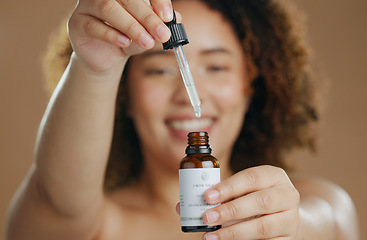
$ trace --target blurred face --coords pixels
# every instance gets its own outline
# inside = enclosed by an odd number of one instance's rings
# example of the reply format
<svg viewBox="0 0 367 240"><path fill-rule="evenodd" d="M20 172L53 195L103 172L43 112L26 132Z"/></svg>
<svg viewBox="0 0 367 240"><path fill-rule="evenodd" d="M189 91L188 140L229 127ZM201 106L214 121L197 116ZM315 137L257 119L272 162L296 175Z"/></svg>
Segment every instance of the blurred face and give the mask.
<svg viewBox="0 0 367 240"><path fill-rule="evenodd" d="M241 128L247 108L249 98L246 92L249 82L244 56L239 42L229 23L223 18L221 14L210 9L203 3L199 1L176 1L173 8L181 13L183 21L190 43L183 47L189 64L202 105L202 118L196 118L180 74L173 50L163 51L161 44L157 44L153 49L131 59L130 69L128 77L128 89L130 96L129 115L133 118L141 143L145 161L153 161L176 170L187 146L187 134L192 131L207 131L214 156L218 158L222 165L228 163L233 144L237 137Z"/></svg>

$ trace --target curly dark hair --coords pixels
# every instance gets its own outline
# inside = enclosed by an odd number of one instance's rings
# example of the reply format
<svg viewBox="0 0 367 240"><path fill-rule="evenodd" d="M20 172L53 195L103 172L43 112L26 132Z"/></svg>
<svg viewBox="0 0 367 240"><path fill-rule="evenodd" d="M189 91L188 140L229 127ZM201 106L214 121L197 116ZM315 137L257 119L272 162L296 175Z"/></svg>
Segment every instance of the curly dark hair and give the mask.
<svg viewBox="0 0 367 240"><path fill-rule="evenodd" d="M231 168L235 172L251 167L266 164L288 169L284 154L296 148L306 148L315 151L315 138L313 128L314 123L319 119L315 101L315 91L308 67L309 52L303 41L302 34L295 25L295 19L286 4L275 0L199 0L205 3L212 9L220 12L232 26L241 44L247 60L247 67L252 78L252 98L239 136L234 146L230 162ZM143 161L139 144L139 140L132 121L126 114L126 76L129 69L127 64L122 77L117 98L114 131L109 161L106 172L105 189L110 190L125 185L130 181L138 178L143 168ZM51 89L56 85L57 74L64 70L70 57L72 49L64 29L62 37L52 43L44 62L47 80L52 82Z"/></svg>

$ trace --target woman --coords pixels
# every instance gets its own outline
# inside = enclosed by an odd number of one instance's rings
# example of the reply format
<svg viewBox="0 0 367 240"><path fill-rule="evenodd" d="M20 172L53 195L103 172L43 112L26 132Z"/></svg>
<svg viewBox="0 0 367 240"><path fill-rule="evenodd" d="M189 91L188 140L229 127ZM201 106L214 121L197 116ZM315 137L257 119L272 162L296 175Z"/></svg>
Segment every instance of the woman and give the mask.
<svg viewBox="0 0 367 240"><path fill-rule="evenodd" d="M296 147L313 147L313 138L308 134L310 126L317 118L317 112L312 101L312 90L306 68L307 53L292 27L292 20L283 5L274 1L256 0L242 1L176 0L173 5L179 20L183 21L190 41L185 50L203 107L202 118L196 119L181 80L174 55L169 51L162 51L161 44L169 39L170 34L164 23L172 19L172 6L169 0L142 1L80 0L69 20L69 36L73 51L69 63L51 99L42 121L36 145L36 161L12 204L7 230L7 239L195 239L240 239L358 239L357 222L353 204L348 195L336 185L319 179L295 178L291 182L286 172L285 153ZM209 233L184 234L180 230L179 217L174 209L178 201L178 165L185 149L187 132L203 129L209 133L214 155L221 161L222 182L205 192L205 200L210 204L223 203L203 214L204 221L209 225L223 224L222 229Z"/></svg>

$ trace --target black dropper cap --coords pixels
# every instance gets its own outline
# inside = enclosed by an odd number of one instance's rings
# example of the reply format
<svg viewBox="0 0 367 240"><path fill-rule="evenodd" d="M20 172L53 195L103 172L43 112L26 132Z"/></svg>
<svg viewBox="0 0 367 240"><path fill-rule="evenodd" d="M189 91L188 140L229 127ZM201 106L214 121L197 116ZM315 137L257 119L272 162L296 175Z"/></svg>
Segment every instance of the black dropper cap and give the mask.
<svg viewBox="0 0 367 240"><path fill-rule="evenodd" d="M180 45L184 45L188 43L189 43L184 27L181 23L176 23L176 16L174 10L173 12L173 18L171 22L165 23L170 30L171 32L171 36L169 40L167 42L163 43L163 46L164 50L173 49L171 48L177 47Z"/></svg>

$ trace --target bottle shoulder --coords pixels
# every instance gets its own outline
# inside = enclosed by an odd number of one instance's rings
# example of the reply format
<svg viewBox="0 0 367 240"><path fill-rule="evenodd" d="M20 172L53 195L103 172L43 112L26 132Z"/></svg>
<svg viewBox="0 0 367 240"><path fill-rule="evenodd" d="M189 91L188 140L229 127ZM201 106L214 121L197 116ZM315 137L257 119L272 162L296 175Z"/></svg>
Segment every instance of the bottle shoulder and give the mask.
<svg viewBox="0 0 367 240"><path fill-rule="evenodd" d="M183 158L180 164L180 169L193 168L218 168L220 167L219 162L215 157L210 154L189 154Z"/></svg>

